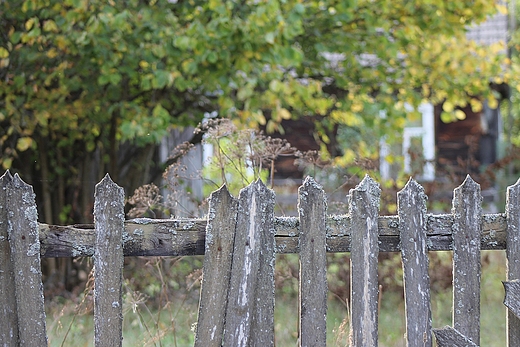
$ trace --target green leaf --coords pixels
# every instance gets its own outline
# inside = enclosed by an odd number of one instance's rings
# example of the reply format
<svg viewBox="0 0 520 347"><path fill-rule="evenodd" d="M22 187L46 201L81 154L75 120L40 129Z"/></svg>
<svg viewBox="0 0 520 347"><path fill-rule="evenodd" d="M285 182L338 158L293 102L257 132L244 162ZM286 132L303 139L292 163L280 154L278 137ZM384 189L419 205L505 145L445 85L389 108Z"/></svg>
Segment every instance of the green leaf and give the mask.
<svg viewBox="0 0 520 347"><path fill-rule="evenodd" d="M114 73L110 75L109 74L108 78L111 84L115 86L116 85L117 85L121 82L122 78L122 76L121 75L117 73Z"/></svg>
<svg viewBox="0 0 520 347"><path fill-rule="evenodd" d="M162 89L169 85L171 82L171 76L169 72L164 70L158 70L154 72L154 78L152 81L152 87L155 89Z"/></svg>

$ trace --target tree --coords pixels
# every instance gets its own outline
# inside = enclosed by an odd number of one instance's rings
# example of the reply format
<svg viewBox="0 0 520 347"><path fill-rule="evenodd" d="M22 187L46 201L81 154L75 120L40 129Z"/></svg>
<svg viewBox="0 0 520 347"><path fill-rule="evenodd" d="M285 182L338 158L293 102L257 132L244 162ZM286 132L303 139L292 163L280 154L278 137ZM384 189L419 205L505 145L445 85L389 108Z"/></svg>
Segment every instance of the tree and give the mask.
<svg viewBox="0 0 520 347"><path fill-rule="evenodd" d="M444 102L446 112L456 117L456 107L468 104L478 110L483 98L494 99L487 82L501 74L500 60L492 58L487 49L465 40L465 25L483 20L501 7L490 0L434 1L417 0L398 3L388 0L376 1L215 1L185 1L15 0L4 3L0 21L0 145L2 149L1 166L23 171L24 177L41 189L46 222L54 221L76 209L73 197L88 195L77 213L83 217L89 208L89 187L106 171L128 188L151 178L149 173L155 145L171 127L197 124L206 113L216 111L223 117L230 117L248 126L265 125L268 131L283 130L279 125L283 119L302 116L317 116L322 142L328 142L327 131L339 124L354 127L371 127L384 121L384 129L399 129L404 123L404 103L414 106L426 100L436 103ZM383 120L367 110L386 108L388 116ZM57 192L58 199L51 199L50 191Z"/></svg>

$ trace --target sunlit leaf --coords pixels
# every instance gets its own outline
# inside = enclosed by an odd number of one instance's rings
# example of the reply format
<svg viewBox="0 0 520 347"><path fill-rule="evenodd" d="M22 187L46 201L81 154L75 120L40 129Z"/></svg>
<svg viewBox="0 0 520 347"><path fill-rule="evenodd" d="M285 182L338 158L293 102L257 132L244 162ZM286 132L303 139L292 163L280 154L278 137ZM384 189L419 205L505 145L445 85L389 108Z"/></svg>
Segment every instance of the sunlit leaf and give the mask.
<svg viewBox="0 0 520 347"><path fill-rule="evenodd" d="M19 138L17 142L16 149L22 152L25 151L30 148L30 147L33 142L32 138L28 137L21 137L23 138Z"/></svg>

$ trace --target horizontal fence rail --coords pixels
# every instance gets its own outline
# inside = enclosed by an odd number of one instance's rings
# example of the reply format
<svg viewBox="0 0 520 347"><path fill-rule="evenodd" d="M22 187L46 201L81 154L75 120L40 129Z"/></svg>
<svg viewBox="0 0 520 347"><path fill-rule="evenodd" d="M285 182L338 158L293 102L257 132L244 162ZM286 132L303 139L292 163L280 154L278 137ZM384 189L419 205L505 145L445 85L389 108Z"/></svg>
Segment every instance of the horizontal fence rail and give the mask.
<svg viewBox="0 0 520 347"><path fill-rule="evenodd" d="M125 229L123 233L123 251L125 256L159 256L204 255L204 249L207 219L159 219L139 218L125 221ZM41 223L39 227L42 257L71 257L90 256L94 254L95 233L93 224L79 224L68 226L49 225ZM426 226L426 244L429 251L446 251L453 250L453 236L454 216L450 214L427 214L425 222ZM326 252L351 252L351 217L347 215L326 216ZM482 218L481 250L506 250L506 241L507 217L505 213L483 214ZM276 243L275 252L280 253L299 253L300 217L274 217L275 239ZM380 252L400 252L399 216L378 216L378 243Z"/></svg>
<svg viewBox="0 0 520 347"><path fill-rule="evenodd" d="M327 215L327 203L324 191L312 178L307 178L298 191L298 217L274 217L275 194L259 180L242 190L238 198L232 197L224 186L210 195L208 218L158 220L142 218L124 221L124 192L107 175L95 188L94 225L57 226L38 223L32 187L7 171L0 179L0 307L5 318L0 323L0 346L42 346L47 344L40 263L40 257L70 257L93 256L95 272L95 346L122 346L122 308L121 289L124 256L158 256L205 255L195 346L274 346L274 266L276 253L298 253L300 257L299 296L299 346L324 346L326 342L327 283L326 276L326 252L350 252L350 346L378 346L378 253L383 252L401 252L405 300L406 346L432 346L435 337L438 346L478 346L480 342L480 250L505 250L507 258L507 280L504 284L508 319L507 333L509 346L520 346L520 305L520 180L507 190L505 213L483 214L480 186L469 177L454 192L452 212L448 214L427 214L425 189L412 178L399 193L397 215L379 216L380 187L368 176L348 194L349 209L342 215ZM453 325L436 330L431 327L431 303L427 256L429 251L453 251Z"/></svg>

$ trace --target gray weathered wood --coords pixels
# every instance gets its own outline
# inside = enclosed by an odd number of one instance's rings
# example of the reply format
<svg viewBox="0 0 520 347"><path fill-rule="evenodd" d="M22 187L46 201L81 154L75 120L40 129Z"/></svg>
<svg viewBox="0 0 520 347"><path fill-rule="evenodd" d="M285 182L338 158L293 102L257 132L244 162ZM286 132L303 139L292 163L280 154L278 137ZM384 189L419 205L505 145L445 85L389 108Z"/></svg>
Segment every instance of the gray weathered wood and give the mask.
<svg viewBox="0 0 520 347"><path fill-rule="evenodd" d="M141 218L127 221L123 235L125 256L168 256L203 255L206 223L206 219L154 219ZM95 233L93 224L82 225L62 226L40 224L41 257L69 257L92 256L94 252ZM427 214L427 243L429 251L443 251L452 250L452 237L453 215L449 214L434 215ZM482 224L481 250L504 250L506 246L506 216L502 213L497 214L485 214L482 218ZM333 215L327 217L327 252L350 252L350 230L351 226L350 215ZM276 243L276 253L298 253L299 222L298 217L275 217ZM398 229L399 223L398 216L382 216L378 218L379 241L379 252L398 252L400 239Z"/></svg>
<svg viewBox="0 0 520 347"><path fill-rule="evenodd" d="M449 326L445 326L444 328L440 329L433 329L436 339L438 347L478 347L478 345L474 343L455 329Z"/></svg>
<svg viewBox="0 0 520 347"><path fill-rule="evenodd" d="M366 176L358 186L350 191L349 198L349 211L351 218L351 237L350 286L351 310L350 319L351 323L350 330L350 346L355 347L371 346L376 347L378 343L378 255L379 248L378 243L378 221L380 189L376 182Z"/></svg>
<svg viewBox="0 0 520 347"><path fill-rule="evenodd" d="M405 295L406 327L406 336L407 346L425 347L432 346L431 324L430 285L428 270L428 252L426 244L426 197L423 187L411 178L404 189L398 193L398 206L399 226L401 238L401 250L403 269L403 279Z"/></svg>
<svg viewBox="0 0 520 347"><path fill-rule="evenodd" d="M202 286L201 290L195 347L222 347L227 300L229 289L234 243L237 214L238 201L232 197L225 186L212 193L209 199L209 205L208 222L206 230L206 249L204 258Z"/></svg>
<svg viewBox="0 0 520 347"><path fill-rule="evenodd" d="M326 198L323 190L312 178L307 177L303 184L299 189L299 198L298 207L300 222L300 235L299 239L300 259L299 297L300 305L300 333L299 346L308 346L321 347L326 345L326 329L327 297L328 291L326 275L327 264L326 255Z"/></svg>
<svg viewBox="0 0 520 347"><path fill-rule="evenodd" d="M505 291L504 304L509 310L513 314L517 317L520 317L520 280L514 280L510 281L504 281L503 283Z"/></svg>
<svg viewBox="0 0 520 347"><path fill-rule="evenodd" d="M14 269L16 300L16 308L18 315L18 337L20 346L47 346L46 328L41 266L39 234L35 198L32 187L21 180L16 173L13 179L8 186L8 230L12 264Z"/></svg>
<svg viewBox="0 0 520 347"><path fill-rule="evenodd" d="M94 217L96 236L94 255L95 292L94 299L94 338L96 347L113 347L122 345L122 296L123 247L122 234L124 230L124 190L115 184L107 174L95 187Z"/></svg>
<svg viewBox="0 0 520 347"><path fill-rule="evenodd" d="M520 280L520 179L512 186L508 187L507 191L506 200L507 235L506 250L507 267L506 272L506 280L511 282L512 281ZM520 346L520 317L508 310L507 317L507 326L506 324L508 345L509 347Z"/></svg>
<svg viewBox="0 0 520 347"><path fill-rule="evenodd" d="M275 260L274 221L273 211L274 205L274 193L258 180L240 192L230 285L225 327L224 346L260 346L265 347L274 346L274 264Z"/></svg>
<svg viewBox="0 0 520 347"><path fill-rule="evenodd" d="M2 318L2 324L0 324L0 346L13 347L18 345L18 327L17 323L18 319L16 308L15 283L14 278L14 271L10 255L11 253L8 238L8 224L7 195L7 190L13 178L8 170L1 178L0 176L0 294L0 315Z"/></svg>
<svg viewBox="0 0 520 347"><path fill-rule="evenodd" d="M482 225L482 199L480 186L468 175L462 185L456 188L454 192L452 212L454 216L453 233L453 327L463 335L476 344L480 344L480 288L481 266L480 245Z"/></svg>

